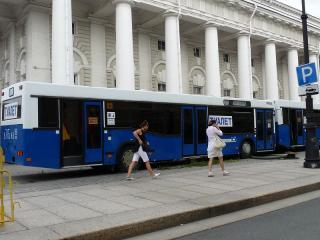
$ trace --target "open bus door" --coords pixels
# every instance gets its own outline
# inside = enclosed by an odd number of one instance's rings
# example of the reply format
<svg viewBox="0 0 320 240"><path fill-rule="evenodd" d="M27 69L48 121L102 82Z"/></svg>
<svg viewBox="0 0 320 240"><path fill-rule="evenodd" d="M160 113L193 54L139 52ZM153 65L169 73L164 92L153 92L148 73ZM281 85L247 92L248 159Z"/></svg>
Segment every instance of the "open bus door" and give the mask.
<svg viewBox="0 0 320 240"><path fill-rule="evenodd" d="M275 142L274 133L274 121L273 110L265 110L259 109L257 110L256 111L256 151L265 151L274 150L274 140Z"/></svg>
<svg viewBox="0 0 320 240"><path fill-rule="evenodd" d="M89 164L102 163L103 159L103 107L102 102L84 102L84 114L83 112L84 120L84 158L85 164Z"/></svg>
<svg viewBox="0 0 320 240"><path fill-rule="evenodd" d="M207 107L199 107L187 106L182 108L182 138L183 144L182 148L183 156L197 156L206 154L207 144L206 130L207 124Z"/></svg>
<svg viewBox="0 0 320 240"><path fill-rule="evenodd" d="M290 122L290 128L291 142L291 146L303 145L304 143L303 123L303 111L300 109L291 109L289 110Z"/></svg>

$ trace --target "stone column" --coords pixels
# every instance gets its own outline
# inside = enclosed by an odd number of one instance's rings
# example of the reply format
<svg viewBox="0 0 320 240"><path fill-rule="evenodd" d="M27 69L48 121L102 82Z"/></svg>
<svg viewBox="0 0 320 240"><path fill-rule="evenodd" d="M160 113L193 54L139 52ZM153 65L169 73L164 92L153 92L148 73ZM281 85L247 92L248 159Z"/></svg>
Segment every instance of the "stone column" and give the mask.
<svg viewBox="0 0 320 240"><path fill-rule="evenodd" d="M140 89L147 90L152 90L152 74L151 69L152 71L151 60L151 43L150 36L142 31L140 31L138 35L139 53L139 65L140 85Z"/></svg>
<svg viewBox="0 0 320 240"><path fill-rule="evenodd" d="M277 69L276 44L272 41L267 41L265 45L265 65L266 83L266 87L267 99L274 100L278 100L279 98L278 80Z"/></svg>
<svg viewBox="0 0 320 240"><path fill-rule="evenodd" d="M217 97L221 97L221 87L220 70L219 59L218 32L217 27L212 24L208 24L205 28L205 38L206 60L206 90L207 95L215 96Z"/></svg>
<svg viewBox="0 0 320 240"><path fill-rule="evenodd" d="M16 30L15 23L12 23L9 34L9 56L9 85L16 83Z"/></svg>
<svg viewBox="0 0 320 240"><path fill-rule="evenodd" d="M179 18L177 13L165 13L165 34L166 52L165 50L166 56L166 78L167 84L166 88L168 93L182 93L182 88L181 65L181 54L180 49Z"/></svg>
<svg viewBox="0 0 320 240"><path fill-rule="evenodd" d="M182 93L187 94L193 93L193 83L190 83L190 79L189 72L190 71L188 63L188 47L185 40L181 39L181 63L182 81L182 85L183 85L182 89Z"/></svg>
<svg viewBox="0 0 320 240"><path fill-rule="evenodd" d="M298 82L297 77L296 68L299 64L298 55L298 50L295 48L290 48L288 51L288 68L289 88L289 94L290 100L301 101L301 100L298 93Z"/></svg>
<svg viewBox="0 0 320 240"><path fill-rule="evenodd" d="M116 86L118 89L133 90L135 89L134 62L133 49L133 42L132 19L132 8L131 10L132 0L114 0L113 3L116 9L116 66L117 70L116 75Z"/></svg>
<svg viewBox="0 0 320 240"><path fill-rule="evenodd" d="M44 82L51 83L50 58L50 15L46 13L33 11L28 14L25 28L26 36L26 81Z"/></svg>
<svg viewBox="0 0 320 240"><path fill-rule="evenodd" d="M287 58L283 58L285 59L282 59L282 71L283 87L284 95L284 99L289 100L290 98L289 90L289 86L288 69L288 65Z"/></svg>
<svg viewBox="0 0 320 240"><path fill-rule="evenodd" d="M106 67L107 63L106 56L106 32L105 28L104 23L100 21L95 19L91 19L91 23L90 32L91 36L90 40L91 44L91 78L92 78L91 82L91 86L96 87L107 87L107 82Z"/></svg>
<svg viewBox="0 0 320 240"><path fill-rule="evenodd" d="M251 58L250 60L251 53L250 42L249 44L250 38L248 33L240 33L237 41L238 55L238 71L239 93L239 97L242 98L247 99L251 99L253 98L252 87L251 64Z"/></svg>
<svg viewBox="0 0 320 240"><path fill-rule="evenodd" d="M316 67L318 79L318 83L320 86L320 81L319 77L320 79L319 70L319 56L317 52L311 52L310 55L310 63L316 63ZM314 103L319 104L320 102L320 98L318 93L317 95L313 95Z"/></svg>
<svg viewBox="0 0 320 240"><path fill-rule="evenodd" d="M72 13L71 0L53 0L52 3L52 83L59 84L74 84L74 74L73 65L74 61L73 54L73 47L72 24Z"/></svg>

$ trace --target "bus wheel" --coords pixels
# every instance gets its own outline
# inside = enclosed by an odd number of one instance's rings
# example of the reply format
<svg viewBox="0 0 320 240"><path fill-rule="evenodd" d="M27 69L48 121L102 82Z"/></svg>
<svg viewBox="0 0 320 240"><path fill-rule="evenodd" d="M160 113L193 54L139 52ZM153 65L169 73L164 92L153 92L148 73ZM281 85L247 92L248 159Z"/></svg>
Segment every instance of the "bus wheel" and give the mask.
<svg viewBox="0 0 320 240"><path fill-rule="evenodd" d="M240 151L240 158L245 159L243 158L248 158L252 156L253 149L252 145L249 141L245 141L241 144Z"/></svg>
<svg viewBox="0 0 320 240"><path fill-rule="evenodd" d="M128 171L129 166L132 160L134 154L133 147L134 146L128 145L121 150L119 155L117 168L121 171L124 172Z"/></svg>

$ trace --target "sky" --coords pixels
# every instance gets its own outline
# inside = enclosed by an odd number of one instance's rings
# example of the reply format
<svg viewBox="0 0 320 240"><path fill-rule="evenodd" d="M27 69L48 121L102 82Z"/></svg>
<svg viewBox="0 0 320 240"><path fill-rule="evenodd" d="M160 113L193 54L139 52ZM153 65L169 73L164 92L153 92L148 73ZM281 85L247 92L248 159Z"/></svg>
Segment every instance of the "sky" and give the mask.
<svg viewBox="0 0 320 240"><path fill-rule="evenodd" d="M320 18L320 0L305 0L306 5L306 9L307 13L311 14L312 15ZM296 8L301 10L301 0L277 0L284 3L288 5L290 5Z"/></svg>

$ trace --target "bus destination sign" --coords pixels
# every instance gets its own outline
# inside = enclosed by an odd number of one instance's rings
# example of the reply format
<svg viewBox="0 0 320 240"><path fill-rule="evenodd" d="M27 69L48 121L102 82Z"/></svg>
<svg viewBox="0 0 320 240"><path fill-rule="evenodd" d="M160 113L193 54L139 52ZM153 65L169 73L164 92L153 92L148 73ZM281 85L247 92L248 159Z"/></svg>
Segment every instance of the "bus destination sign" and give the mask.
<svg viewBox="0 0 320 240"><path fill-rule="evenodd" d="M3 120L7 120L16 119L18 116L18 104L19 103L16 102L12 103L4 105L4 109L3 113L4 115Z"/></svg>
<svg viewBox="0 0 320 240"><path fill-rule="evenodd" d="M223 101L225 106L242 107L251 107L251 103L248 101L231 100L230 100L225 100Z"/></svg>

